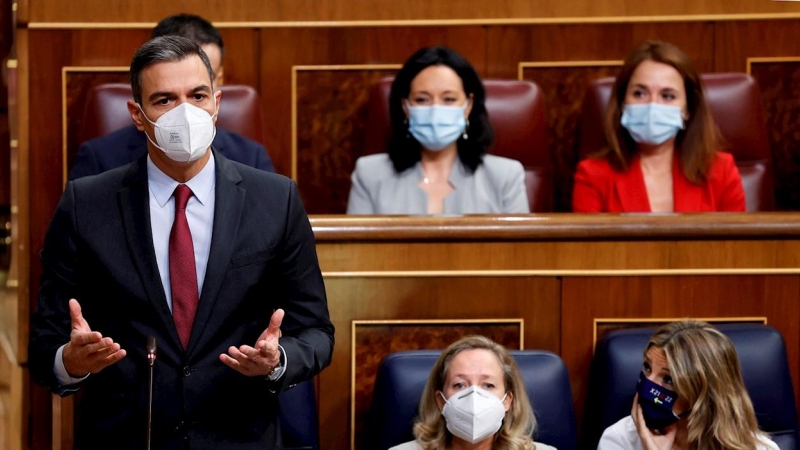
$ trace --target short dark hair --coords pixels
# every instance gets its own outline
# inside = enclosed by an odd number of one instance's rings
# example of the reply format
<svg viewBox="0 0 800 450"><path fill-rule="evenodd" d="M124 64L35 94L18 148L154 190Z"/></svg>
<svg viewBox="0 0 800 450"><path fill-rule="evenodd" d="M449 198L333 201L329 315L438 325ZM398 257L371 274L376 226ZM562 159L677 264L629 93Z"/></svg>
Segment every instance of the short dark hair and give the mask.
<svg viewBox="0 0 800 450"><path fill-rule="evenodd" d="M485 107L485 91L482 81L475 70L464 57L448 47L437 46L418 50L408 59L396 76L392 85L389 102L392 133L389 145L389 155L395 169L399 173L415 165L421 158L421 144L409 134L405 112L402 107L402 101L408 98L412 81L422 70L435 65L443 65L452 68L462 80L465 93L468 99L472 94L472 107L469 117L468 139L458 138L457 145L459 158L473 173L481 163L484 155L494 139L494 132Z"/></svg>
<svg viewBox="0 0 800 450"><path fill-rule="evenodd" d="M200 16L183 13L176 15L170 16L159 22L152 32L151 38L172 35L180 36L196 42L201 45L214 44L220 48L221 55L224 55L224 48L223 41L219 32L210 22Z"/></svg>
<svg viewBox="0 0 800 450"><path fill-rule="evenodd" d="M199 56L206 67L209 75L209 81L213 81L214 75L211 65L207 56L198 43L186 38L178 36L161 36L150 40L137 49L133 57L130 67L130 80L134 101L141 105L142 97L140 76L142 71L152 65L164 62L176 62L181 61L193 55Z"/></svg>

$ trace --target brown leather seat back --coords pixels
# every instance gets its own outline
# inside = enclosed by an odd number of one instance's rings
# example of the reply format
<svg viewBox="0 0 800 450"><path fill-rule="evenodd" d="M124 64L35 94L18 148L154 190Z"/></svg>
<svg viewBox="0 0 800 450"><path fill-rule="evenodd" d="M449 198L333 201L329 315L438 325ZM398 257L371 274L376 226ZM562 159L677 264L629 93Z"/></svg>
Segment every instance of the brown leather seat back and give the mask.
<svg viewBox="0 0 800 450"><path fill-rule="evenodd" d="M549 135L545 119L544 100L541 90L536 84L528 81L488 79L483 81L486 91L486 106L490 120L495 130L495 140L490 153L520 161L525 168L527 193L531 212L553 212L554 170L553 159L549 151ZM389 113L389 95L393 77L385 77L374 85L370 93L367 108L366 130L363 142L364 154L386 152L391 132Z"/></svg>
<svg viewBox="0 0 800 450"><path fill-rule="evenodd" d="M132 92L129 84L121 83L107 83L98 85L90 90L87 98L83 121L79 131L79 142L81 142L110 133L133 123L126 105L127 101L132 98ZM220 128L242 135L258 142L263 142L263 122L260 99L258 94L252 87L243 85L224 85L219 87L222 92L222 98L217 123Z"/></svg>
<svg viewBox="0 0 800 450"><path fill-rule="evenodd" d="M757 82L750 76L744 73L715 73L701 75L709 108L719 128L725 143L723 150L732 153L740 172L744 189L748 211L770 211L775 209L774 182L772 168L772 158L763 108ZM613 77L595 80L588 86L582 107L579 129L579 158L583 158L607 145L603 127L604 117L614 81Z"/></svg>

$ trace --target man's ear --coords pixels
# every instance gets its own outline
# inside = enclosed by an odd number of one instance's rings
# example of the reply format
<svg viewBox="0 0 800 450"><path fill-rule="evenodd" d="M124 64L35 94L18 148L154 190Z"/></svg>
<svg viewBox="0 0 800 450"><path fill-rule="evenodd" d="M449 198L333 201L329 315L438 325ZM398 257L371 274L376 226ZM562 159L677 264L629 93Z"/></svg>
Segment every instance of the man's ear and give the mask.
<svg viewBox="0 0 800 450"><path fill-rule="evenodd" d="M213 119L216 124L217 119L218 120L219 116L220 106L220 102L222 95L222 91L217 89L214 93L216 108L216 115L214 115Z"/></svg>
<svg viewBox="0 0 800 450"><path fill-rule="evenodd" d="M138 105L132 100L127 100L127 107L134 123L139 131L144 131L144 120L143 113L140 109Z"/></svg>

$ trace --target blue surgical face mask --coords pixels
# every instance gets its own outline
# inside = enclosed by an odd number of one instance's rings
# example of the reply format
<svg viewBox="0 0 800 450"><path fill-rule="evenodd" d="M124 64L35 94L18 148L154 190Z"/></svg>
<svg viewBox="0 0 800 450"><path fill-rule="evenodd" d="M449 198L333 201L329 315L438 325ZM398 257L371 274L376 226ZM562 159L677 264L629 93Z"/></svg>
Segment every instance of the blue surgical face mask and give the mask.
<svg viewBox="0 0 800 450"><path fill-rule="evenodd" d="M678 397L677 393L671 390L665 388L651 381L641 371L637 387L638 397L638 401L641 406L644 419L647 427L653 430L663 430L678 421L680 417L673 412L673 406Z"/></svg>
<svg viewBox="0 0 800 450"><path fill-rule="evenodd" d="M621 123L628 131L633 139L638 143L654 145L659 145L676 136L679 131L685 127L680 107L655 103L647 103L645 104L630 104L624 105Z"/></svg>
<svg viewBox="0 0 800 450"><path fill-rule="evenodd" d="M407 103L409 132L425 149L433 151L440 151L452 144L465 132L466 128L465 110L469 104L469 100L462 106L448 106L438 105L412 106Z"/></svg>

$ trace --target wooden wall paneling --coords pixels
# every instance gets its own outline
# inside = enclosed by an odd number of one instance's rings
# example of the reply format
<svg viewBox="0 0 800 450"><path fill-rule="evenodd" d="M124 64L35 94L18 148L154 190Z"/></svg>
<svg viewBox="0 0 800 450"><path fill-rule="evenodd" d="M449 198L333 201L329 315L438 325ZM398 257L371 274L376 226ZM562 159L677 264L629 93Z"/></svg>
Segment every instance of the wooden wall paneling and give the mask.
<svg viewBox="0 0 800 450"><path fill-rule="evenodd" d="M28 95L29 107L29 116L21 116L20 128L30 132L28 146L29 186L37 189L29 205L29 232L31 255L38 255L42 247L46 228L63 190L62 144L61 109L61 67L69 65L70 52L64 51L72 45L71 33L67 32L50 31L40 32L29 31L29 46L36 51L27 56L31 74ZM30 448L38 450L50 449L52 445L51 392L31 383L30 392ZM41 268L38 258L34 258L30 265L30 295L27 299L32 312L35 308L39 290L38 281L41 275ZM46 123L52 126L35 126ZM58 47L51 42L59 42Z"/></svg>
<svg viewBox="0 0 800 450"><path fill-rule="evenodd" d="M4 68L8 89L9 151L10 181L11 258L6 281L0 289L4 305L3 327L5 352L11 363L7 401L7 443L9 449L16 450L25 448L29 427L28 415L29 405L27 380L23 367L27 359L28 303L30 273L29 218L28 151L28 130L20 127L29 111L28 92L30 70L28 62L23 56L28 53L28 35L26 31L20 31L15 33L9 61Z"/></svg>
<svg viewBox="0 0 800 450"><path fill-rule="evenodd" d="M364 66L298 66L294 67L293 98L293 112L296 134L293 140L293 177L297 183L307 211L312 214L322 214L326 213L345 214L350 186L350 174L354 169L356 160L360 155L361 141L367 124L366 109L370 87L384 77L394 75L399 66L393 65Z"/></svg>
<svg viewBox="0 0 800 450"><path fill-rule="evenodd" d="M628 53L637 45L647 39L658 39L670 42L682 48L693 60L700 70L709 71L713 68L714 30L715 24L708 22L658 22L654 23L603 23L491 26L486 29L487 62L490 69L488 76L495 77L517 78L518 62L624 60Z"/></svg>
<svg viewBox="0 0 800 450"><path fill-rule="evenodd" d="M10 56L13 34L11 4L11 0L0 0L0 62L2 66L0 70L0 154L7 156L10 152L9 144L10 140L8 116L8 89L6 69L6 62ZM10 204L10 158L0 158L0 206L7 208ZM0 227L6 221L9 211L4 211L0 220ZM0 267L5 267L2 261L4 252L7 256L8 250L0 250Z"/></svg>
<svg viewBox="0 0 800 450"><path fill-rule="evenodd" d="M780 209L796 210L800 208L800 141L796 138L800 130L800 56L793 57L764 57L748 59L747 70L758 82L761 92L770 143L772 150L776 189L776 203Z"/></svg>
<svg viewBox="0 0 800 450"><path fill-rule="evenodd" d="M797 119L800 115L800 105L797 99L800 76L797 64L788 59L800 57L800 42L794 38L800 31L800 20L784 21L765 21L721 22L716 25L716 50L713 56L718 71L746 71L748 58L753 61L750 67L751 74L756 78L760 85L773 154L777 208L785 210L800 210L800 198L797 194L800 171L800 148L797 137L799 127Z"/></svg>
<svg viewBox="0 0 800 450"><path fill-rule="evenodd" d="M778 15L798 15L800 8L789 2L755 2L747 0L678 0L670 2L643 2L635 0L580 0L567 2L556 0L543 0L532 3L524 0L459 2L430 2L423 0L411 0L399 3L389 3L379 0L319 0L315 1L277 0L264 5L244 0L233 0L222 3L213 3L211 8L201 8L196 1L183 0L167 3L156 0L146 0L133 4L108 3L102 0L83 0L66 3L55 0L41 0L31 5L31 22L147 22L154 23L169 14L188 12L209 16L220 22L251 22L256 21L283 22L365 21L432 20L442 21L467 20L503 20L539 21L558 18L565 20L623 20L636 17L640 20L656 20L656 16L698 16L695 20L714 15L734 17L751 14Z"/></svg>
<svg viewBox="0 0 800 450"><path fill-rule="evenodd" d="M326 277L325 281L332 321L336 327L336 343L332 365L320 374L320 421L322 450L346 449L350 442L350 418L342 411L350 411L352 394L347 388L351 375L352 341L351 320L391 320L398 319L421 320L455 320L519 318L524 320L524 345L526 349L542 349L557 352L560 347L558 325L560 321L559 284L555 277L483 277L461 276L457 272L444 277L404 276L393 277L363 278L356 273L345 277ZM382 350L374 349L378 357L388 352L389 348Z"/></svg>
<svg viewBox="0 0 800 450"><path fill-rule="evenodd" d="M704 318L721 317L767 317L767 323L780 331L785 341L795 389L796 403L800 403L800 332L797 324L800 308L797 300L800 289L800 277L795 275L779 276L744 275L738 276L698 275L655 277L569 277L562 280L562 348L561 355L570 371L574 399L579 422L583 417L587 383L592 356L593 320L599 318L670 318L691 317Z"/></svg>
<svg viewBox="0 0 800 450"><path fill-rule="evenodd" d="M11 356L5 346L0 346L0 448L5 449L9 448L9 434L13 432L9 425L12 406L10 402L11 376L11 371L16 367L16 361L12 361Z"/></svg>
<svg viewBox="0 0 800 450"><path fill-rule="evenodd" d="M10 90L16 88L16 77L19 61L11 56L11 9L9 0L0 0L0 24L3 28L0 32L0 87L0 132L0 195L0 310L3 314L0 318L0 358L2 366L0 370L0 445L8 446L10 429L8 425L12 406L10 402L10 384L12 373L18 366L18 305L15 286L7 290L6 285L10 275L12 250L14 243L11 234L11 167L12 137L10 125L9 100ZM14 152L17 152L18 143L14 132ZM12 279L12 284L19 284L15 273ZM12 101L16 102L16 92L14 92ZM15 110L11 114L18 114Z"/></svg>
<svg viewBox="0 0 800 450"><path fill-rule="evenodd" d="M320 253L320 262L323 272L329 272L333 266L342 274L354 271L362 271L377 275L383 272L424 270L431 271L445 265L456 270L523 276L552 274L554 270L563 275L580 275L590 272L596 275L640 275L696 273L700 271L725 271L731 274L746 272L772 272L782 270L791 273L798 272L800 241L767 241L762 247L758 243L735 241L658 242L654 241L617 242L503 242L491 243L483 242L454 244L453 243L387 242L379 247L366 244L326 244L324 253Z"/></svg>
<svg viewBox="0 0 800 450"><path fill-rule="evenodd" d="M586 86L595 79L617 75L623 61L564 61L552 62L520 63L520 78L538 83L545 96L545 102L547 122L550 133L549 151L555 163L555 177L557 181L555 188L555 197L556 211L566 212L571 210L572 189L574 173L578 163L579 123Z"/></svg>
<svg viewBox="0 0 800 450"><path fill-rule="evenodd" d="M258 88L260 79L260 68L261 50L260 31L255 28L221 28L220 32L225 49L223 57L224 79L224 84L243 84ZM206 17L212 19L214 17Z"/></svg>
<svg viewBox="0 0 800 450"><path fill-rule="evenodd" d="M108 83L125 83L129 78L129 73L126 67L122 66L117 68L111 67L62 67L62 87L61 91L62 103L62 141L63 145L62 162L62 180L66 185L68 173L75 161L79 147L82 143L80 137L80 130L83 125L86 107L86 100L90 90L101 84ZM119 149L109 149L109 151L116 151Z"/></svg>
<svg viewBox="0 0 800 450"><path fill-rule="evenodd" d="M292 66L403 64L419 48L440 44L450 46L464 55L481 73L485 73L485 30L480 27L396 27L376 28L367 28L261 29L261 80L259 89L265 106L267 147L275 162L279 173L291 176L292 146L291 122L292 112L291 84ZM355 98L342 97L340 102L356 102ZM334 95L338 86L328 86ZM331 139L326 135L318 135L319 139ZM286 47L285 42L294 42L291 47Z"/></svg>

